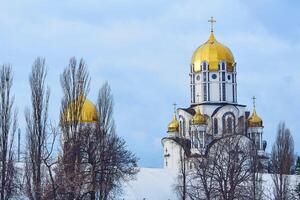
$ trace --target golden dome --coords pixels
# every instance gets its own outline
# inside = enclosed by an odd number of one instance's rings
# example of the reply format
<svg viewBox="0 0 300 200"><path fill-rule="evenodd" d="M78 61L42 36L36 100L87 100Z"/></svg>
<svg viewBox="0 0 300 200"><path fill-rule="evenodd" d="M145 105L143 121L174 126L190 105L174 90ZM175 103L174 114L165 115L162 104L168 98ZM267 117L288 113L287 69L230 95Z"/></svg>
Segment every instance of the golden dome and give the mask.
<svg viewBox="0 0 300 200"><path fill-rule="evenodd" d="M83 102L83 103L80 116L78 122L81 123L93 123L97 122L98 116L97 110L95 105L90 101L84 97L82 96L81 96L74 102L70 103L65 113L65 121L67 122L71 122L75 120L76 119L72 119L72 113L76 113L77 112L73 111L78 104L79 98L81 102L82 100ZM74 116L73 118L75 118ZM85 99L82 99L83 98Z"/></svg>
<svg viewBox="0 0 300 200"><path fill-rule="evenodd" d="M192 59L192 63L194 72L200 72L201 70L201 63L205 61L209 64L209 66L208 70L211 71L218 71L219 69L218 65L220 61L225 61L227 65L227 71L232 72L234 63L235 63L233 55L229 48L224 45L220 43L216 40L214 35L212 31L211 34L207 42L204 43L204 44L197 48L193 55Z"/></svg>
<svg viewBox="0 0 300 200"><path fill-rule="evenodd" d="M178 132L179 130L179 123L177 119L175 113L173 119L169 124L168 127L168 131L166 132Z"/></svg>
<svg viewBox="0 0 300 200"><path fill-rule="evenodd" d="M192 124L195 125L203 125L207 124L207 120L205 116L201 114L199 106L197 106L195 110L196 113L195 114L192 119Z"/></svg>
<svg viewBox="0 0 300 200"><path fill-rule="evenodd" d="M253 112L249 119L248 120L248 127L263 127L263 122L261 118L257 115L256 110L254 107Z"/></svg>

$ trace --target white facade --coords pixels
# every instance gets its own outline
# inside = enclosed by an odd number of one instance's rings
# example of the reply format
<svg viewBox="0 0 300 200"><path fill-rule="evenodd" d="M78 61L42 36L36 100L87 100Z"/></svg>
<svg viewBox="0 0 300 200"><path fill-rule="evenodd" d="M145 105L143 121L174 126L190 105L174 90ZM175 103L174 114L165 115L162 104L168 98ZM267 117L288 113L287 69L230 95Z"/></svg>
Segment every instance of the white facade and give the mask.
<svg viewBox="0 0 300 200"><path fill-rule="evenodd" d="M209 71L209 64L205 61L200 64L201 72L194 72L193 70L195 66L192 63L191 68L190 79L191 101L191 105L195 105L207 102L212 102L219 103L217 102L230 103L237 103L237 94L236 71L236 64L234 64L232 72L227 70L227 65L225 61L220 61L218 66L219 70L217 71Z"/></svg>
<svg viewBox="0 0 300 200"><path fill-rule="evenodd" d="M180 169L180 165L183 154L183 149L182 151L181 145L180 147L176 141L175 141L177 136L175 134L173 135L169 135L169 136L162 139L163 148L164 154L164 168L172 170L177 171Z"/></svg>

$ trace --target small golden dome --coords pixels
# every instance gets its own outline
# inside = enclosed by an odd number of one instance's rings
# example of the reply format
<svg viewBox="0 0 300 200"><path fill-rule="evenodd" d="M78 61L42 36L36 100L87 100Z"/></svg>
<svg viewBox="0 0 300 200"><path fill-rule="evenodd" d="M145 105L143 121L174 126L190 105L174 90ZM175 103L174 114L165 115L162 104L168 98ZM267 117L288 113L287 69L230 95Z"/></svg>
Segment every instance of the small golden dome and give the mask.
<svg viewBox="0 0 300 200"><path fill-rule="evenodd" d="M168 127L168 131L166 132L178 132L179 130L179 123L177 119L175 113L173 119L169 124Z"/></svg>
<svg viewBox="0 0 300 200"><path fill-rule="evenodd" d="M79 100L78 99L80 99L80 101L83 101L83 103L80 116L78 122L81 123L93 123L97 122L98 116L97 110L95 105L90 101L84 97L82 96L80 96L75 102L70 103L65 113L65 121L67 122L71 122L75 120L76 119L72 119L72 113L77 113L73 111L75 108L75 107Z"/></svg>
<svg viewBox="0 0 300 200"><path fill-rule="evenodd" d="M207 42L204 43L204 44L197 48L193 55L192 59L192 63L194 72L200 72L201 70L201 63L205 61L207 62L209 66L208 70L211 71L218 71L219 69L218 65L220 61L225 61L227 65L227 71L232 72L233 70L234 63L235 63L233 55L229 48L224 45L220 43L216 40L214 35L212 31L211 34Z"/></svg>
<svg viewBox="0 0 300 200"><path fill-rule="evenodd" d="M201 114L199 106L197 106L195 110L196 113L195 114L192 119L192 124L195 125L203 125L207 124L207 120L205 116Z"/></svg>
<svg viewBox="0 0 300 200"><path fill-rule="evenodd" d="M248 127L263 127L263 122L261 118L257 115L256 110L254 107L253 112L249 119L248 120Z"/></svg>

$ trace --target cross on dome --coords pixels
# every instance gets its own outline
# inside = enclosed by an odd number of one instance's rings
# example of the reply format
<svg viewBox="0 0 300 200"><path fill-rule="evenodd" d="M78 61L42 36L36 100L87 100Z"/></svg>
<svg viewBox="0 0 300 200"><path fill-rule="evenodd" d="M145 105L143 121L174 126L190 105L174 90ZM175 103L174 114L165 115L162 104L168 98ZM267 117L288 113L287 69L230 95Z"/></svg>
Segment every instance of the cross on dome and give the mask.
<svg viewBox="0 0 300 200"><path fill-rule="evenodd" d="M216 19L215 21L212 15L211 17L208 21L210 24L211 22L211 32L213 32L213 27L214 29L213 24L216 23Z"/></svg>
<svg viewBox="0 0 300 200"><path fill-rule="evenodd" d="M175 103L173 103L174 110L174 114L176 114L176 108L177 104Z"/></svg>
<svg viewBox="0 0 300 200"><path fill-rule="evenodd" d="M256 101L256 97L254 96L252 97L253 103L253 107L255 108Z"/></svg>

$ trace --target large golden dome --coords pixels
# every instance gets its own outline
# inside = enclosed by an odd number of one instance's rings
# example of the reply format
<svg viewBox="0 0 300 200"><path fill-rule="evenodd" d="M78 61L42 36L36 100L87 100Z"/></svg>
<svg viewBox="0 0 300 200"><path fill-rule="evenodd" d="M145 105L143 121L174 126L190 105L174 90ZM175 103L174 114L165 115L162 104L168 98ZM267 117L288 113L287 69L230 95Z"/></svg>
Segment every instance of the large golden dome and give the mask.
<svg viewBox="0 0 300 200"><path fill-rule="evenodd" d="M218 71L219 69L218 65L220 61L225 61L227 64L227 71L232 72L234 63L235 63L233 55L229 48L224 45L220 43L216 40L214 35L212 31L211 34L207 42L204 43L204 44L197 48L193 55L192 60L192 64L194 72L198 72L201 71L201 63L205 61L209 64L209 66L208 70L211 71Z"/></svg>
<svg viewBox="0 0 300 200"><path fill-rule="evenodd" d="M71 122L75 120L76 119L72 119L72 113L77 113L73 110L79 105L76 106L76 104L80 104L77 102L82 101L83 101L83 103L79 119L78 120L79 123L93 123L97 122L98 116L97 110L95 105L89 100L84 97L80 96L75 102L70 103L65 113L65 121L67 122Z"/></svg>

